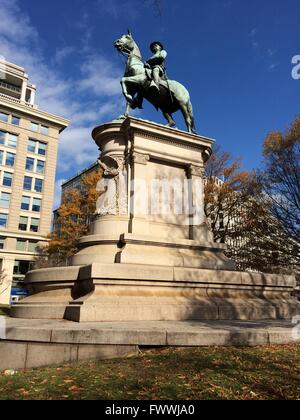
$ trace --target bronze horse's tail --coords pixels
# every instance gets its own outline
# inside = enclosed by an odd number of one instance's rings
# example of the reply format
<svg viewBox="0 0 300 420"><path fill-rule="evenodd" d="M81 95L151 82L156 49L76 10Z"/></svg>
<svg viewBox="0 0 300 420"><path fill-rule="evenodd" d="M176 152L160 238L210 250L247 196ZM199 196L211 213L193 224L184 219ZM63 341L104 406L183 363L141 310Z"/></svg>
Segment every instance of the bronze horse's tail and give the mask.
<svg viewBox="0 0 300 420"><path fill-rule="evenodd" d="M189 100L187 105L188 111L190 115L191 121L191 128L193 133L196 134L197 134L195 123L194 113L193 111L193 107L191 101L192 100Z"/></svg>

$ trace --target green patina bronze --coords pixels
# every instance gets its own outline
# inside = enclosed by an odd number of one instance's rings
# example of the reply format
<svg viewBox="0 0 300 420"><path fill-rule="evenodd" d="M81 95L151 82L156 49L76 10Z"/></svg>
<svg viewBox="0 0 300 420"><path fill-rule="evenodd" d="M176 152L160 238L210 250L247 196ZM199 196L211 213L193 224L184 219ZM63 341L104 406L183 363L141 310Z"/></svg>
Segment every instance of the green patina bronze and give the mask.
<svg viewBox="0 0 300 420"><path fill-rule="evenodd" d="M165 69L165 62L167 53L162 44L158 41L153 42L150 46L153 55L144 63L140 50L129 31L127 35L124 35L114 43L115 48L127 57L127 62L125 74L121 81L123 93L127 102L126 111L120 118L127 118L129 114L130 109L142 108L144 98L156 107L157 110L161 110L168 122L168 126L174 127L176 124L171 115L180 110L181 110L185 120L188 132L196 133L194 120L193 109L188 90L183 85L176 81L168 80Z"/></svg>

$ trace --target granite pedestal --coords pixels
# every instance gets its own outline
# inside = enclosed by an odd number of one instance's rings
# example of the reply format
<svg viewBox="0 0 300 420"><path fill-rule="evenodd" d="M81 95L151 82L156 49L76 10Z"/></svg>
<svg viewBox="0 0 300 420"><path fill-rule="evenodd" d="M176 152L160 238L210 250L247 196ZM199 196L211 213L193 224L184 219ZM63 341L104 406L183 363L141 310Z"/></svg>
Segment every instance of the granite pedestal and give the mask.
<svg viewBox="0 0 300 420"><path fill-rule="evenodd" d="M78 253L74 256L70 267L32 271L26 276L26 283L31 295L12 309L12 316L17 318L38 319L63 319L80 322L129 321L239 320L289 319L300 314L300 303L291 295L296 284L294 276L272 275L236 272L234 263L224 255L225 246L214 242L213 237L205 218L203 208L204 203L203 188L205 163L210 157L213 140L130 117L124 121L117 121L94 128L93 137L101 152L100 164L105 174L97 187L102 193L97 203L97 212L89 235L80 239Z"/></svg>

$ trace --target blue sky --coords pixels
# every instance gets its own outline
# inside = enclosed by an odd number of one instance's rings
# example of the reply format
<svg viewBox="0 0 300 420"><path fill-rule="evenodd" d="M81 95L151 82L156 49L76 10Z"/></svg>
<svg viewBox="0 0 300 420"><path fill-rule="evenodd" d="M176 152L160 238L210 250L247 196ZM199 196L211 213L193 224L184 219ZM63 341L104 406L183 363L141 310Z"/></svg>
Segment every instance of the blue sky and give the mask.
<svg viewBox="0 0 300 420"><path fill-rule="evenodd" d="M291 77L293 56L300 55L300 0L253 0L249 2L242 0L158 0L161 11L157 9L155 0L0 0L0 54L9 60L25 67L32 83L36 84L38 89L37 101L40 108L72 119L72 126L61 136L57 177L57 197L60 183L97 159L98 152L89 134L93 127L114 118L123 112L124 104L120 89L119 80L125 68L113 45L113 41L130 28L146 59L150 56L149 45L152 40L163 41L168 52L167 66L169 77L179 81L189 88L194 106L198 132L216 139L223 149L242 159L246 170L260 166L262 142L269 131L277 129L284 130L299 112L300 80L295 80ZM139 117L163 123L163 117L147 104ZM180 129L185 127L179 112L175 117Z"/></svg>

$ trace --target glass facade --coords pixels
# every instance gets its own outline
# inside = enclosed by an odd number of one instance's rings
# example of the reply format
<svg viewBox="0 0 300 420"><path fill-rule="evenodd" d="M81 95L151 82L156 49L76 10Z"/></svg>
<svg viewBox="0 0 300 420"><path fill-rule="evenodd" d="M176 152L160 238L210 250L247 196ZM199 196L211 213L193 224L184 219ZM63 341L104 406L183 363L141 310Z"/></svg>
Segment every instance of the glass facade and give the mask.
<svg viewBox="0 0 300 420"><path fill-rule="evenodd" d="M37 160L36 172L40 174L44 174L45 170L45 161Z"/></svg>
<svg viewBox="0 0 300 420"><path fill-rule="evenodd" d="M5 113L0 112L0 121L5 122L7 123L8 121L9 115Z"/></svg>
<svg viewBox="0 0 300 420"><path fill-rule="evenodd" d="M28 252L35 252L37 251L38 243L34 241L28 241Z"/></svg>
<svg viewBox="0 0 300 420"><path fill-rule="evenodd" d="M21 210L28 211L30 210L30 204L31 198L27 196L24 196L22 197Z"/></svg>
<svg viewBox="0 0 300 420"><path fill-rule="evenodd" d="M8 172L4 172L3 177L2 185L6 187L10 187L12 186L13 174Z"/></svg>
<svg viewBox="0 0 300 420"><path fill-rule="evenodd" d="M8 147L15 148L17 147L18 136L13 134L8 134L8 141L7 143Z"/></svg>
<svg viewBox="0 0 300 420"><path fill-rule="evenodd" d="M30 139L28 141L27 151L30 153L36 153L37 141Z"/></svg>
<svg viewBox="0 0 300 420"><path fill-rule="evenodd" d="M15 161L15 159L16 155L12 153L7 152L6 155L5 165L7 166L14 167Z"/></svg>
<svg viewBox="0 0 300 420"><path fill-rule="evenodd" d="M42 200L37 198L33 198L32 209L33 212L40 212L41 210L41 206Z"/></svg>
<svg viewBox="0 0 300 420"><path fill-rule="evenodd" d="M41 134L46 135L50 134L49 133L49 127L42 125L41 128Z"/></svg>
<svg viewBox="0 0 300 420"><path fill-rule="evenodd" d="M20 261L16 260L14 266L14 275L19 275L24 276L26 275L28 271L32 270L33 266L33 262L25 261Z"/></svg>
<svg viewBox="0 0 300 420"><path fill-rule="evenodd" d="M0 144L5 145L5 141L6 133L0 130Z"/></svg>
<svg viewBox="0 0 300 420"><path fill-rule="evenodd" d="M41 179L36 178L35 181L35 186L34 191L38 193L42 193L43 187L43 180Z"/></svg>
<svg viewBox="0 0 300 420"><path fill-rule="evenodd" d="M20 125L20 118L15 116L12 116L12 124L18 126Z"/></svg>
<svg viewBox="0 0 300 420"><path fill-rule="evenodd" d="M0 194L0 207L2 208L9 209L10 205L10 201L11 195L10 193L2 192Z"/></svg>
<svg viewBox="0 0 300 420"><path fill-rule="evenodd" d="M19 222L19 230L22 231L27 231L28 221L28 217L21 216Z"/></svg>
<svg viewBox="0 0 300 420"><path fill-rule="evenodd" d="M27 158L26 161L26 171L33 172L34 170L34 164L35 160L32 158Z"/></svg>
<svg viewBox="0 0 300 420"><path fill-rule="evenodd" d="M47 155L46 154L47 145L45 143L39 142L38 153L39 155L43 156Z"/></svg>
<svg viewBox="0 0 300 420"><path fill-rule="evenodd" d="M6 214L2 214L1 212L0 217L0 228L5 228L7 227L8 215Z"/></svg>
<svg viewBox="0 0 300 420"><path fill-rule="evenodd" d="M38 219L32 218L31 221L30 226L30 230L31 232L35 232L35 233L39 231L40 219Z"/></svg>
<svg viewBox="0 0 300 420"><path fill-rule="evenodd" d="M2 131L0 131L0 144L4 145L8 147L16 149L18 141L18 137L17 135Z"/></svg>
<svg viewBox="0 0 300 420"><path fill-rule="evenodd" d="M19 251L26 251L27 245L27 241L22 239L18 239L17 241L16 250Z"/></svg>
<svg viewBox="0 0 300 420"><path fill-rule="evenodd" d="M0 250L1 250L5 249L5 245L6 239L4 237L0 237Z"/></svg>
<svg viewBox="0 0 300 420"><path fill-rule="evenodd" d="M31 191L32 189L32 184L33 178L31 177L25 176L24 178L24 182L23 189L26 191Z"/></svg>
<svg viewBox="0 0 300 420"><path fill-rule="evenodd" d="M31 122L31 126L30 127L32 131L38 132L39 130L39 124L35 123L36 122Z"/></svg>

